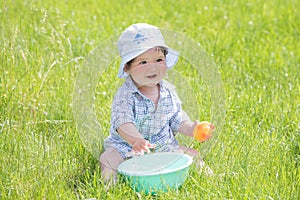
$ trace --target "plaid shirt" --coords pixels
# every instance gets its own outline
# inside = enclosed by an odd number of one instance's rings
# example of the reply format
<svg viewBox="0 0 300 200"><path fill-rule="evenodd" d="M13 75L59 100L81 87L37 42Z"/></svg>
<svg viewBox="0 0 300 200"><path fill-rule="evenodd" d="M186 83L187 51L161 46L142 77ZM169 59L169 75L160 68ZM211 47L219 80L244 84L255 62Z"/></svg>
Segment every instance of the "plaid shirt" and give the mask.
<svg viewBox="0 0 300 200"><path fill-rule="evenodd" d="M157 144L156 150L163 151L169 151L173 148L178 148L178 143L174 136L178 128L182 121L182 116L181 103L175 91L175 87L166 81L162 81L160 84L160 97L157 108L151 100L143 95L137 88L130 77L128 77L124 83L118 90L114 98L112 109L111 125L109 137L105 140L104 145L105 148L112 146L121 154L123 158L126 158L128 153L131 152L132 148L116 131L122 124L130 122L133 123L146 140L153 144Z"/></svg>

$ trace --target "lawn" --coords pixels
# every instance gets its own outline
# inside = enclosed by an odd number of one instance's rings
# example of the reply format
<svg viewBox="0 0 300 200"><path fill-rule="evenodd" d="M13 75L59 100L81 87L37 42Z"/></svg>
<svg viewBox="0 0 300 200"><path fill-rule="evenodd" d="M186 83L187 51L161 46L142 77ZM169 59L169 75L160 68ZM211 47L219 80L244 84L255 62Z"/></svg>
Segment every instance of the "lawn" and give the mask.
<svg viewBox="0 0 300 200"><path fill-rule="evenodd" d="M233 1L225 0L202 1L196 0L187 1L179 0L137 1L127 0L97 1L93 0L77 1L37 1L3 0L0 6L0 152L0 199L130 199L300 199L300 47L300 3L296 0L248 0ZM135 193L129 186L122 182L106 191L102 182L95 151L90 149L84 134L96 133L96 138L87 138L100 143L109 132L110 106L115 90L120 83L116 76L119 59L115 59L103 72L99 73L89 94L94 95L90 102L86 102L82 108L89 106L101 126L101 130L82 131L77 125L76 118L77 103L74 99L78 78L85 71L87 58L99 47L106 51L116 52L116 49L106 49L102 46L112 38L116 38L126 27L137 22L146 22L168 30L173 30L182 34L199 44L210 60L214 62L215 72L218 76L199 75L189 59L182 58L175 69L178 79L190 87L181 88L186 108L194 120L210 120L216 123L218 136L205 159L216 175L210 177L200 173L192 165L189 177L179 190L159 193L155 197L141 193ZM215 101L222 102L222 112L216 111ZM212 92L210 84L219 85L219 93ZM194 148L203 148L200 144L193 142ZM96 151L101 151L101 144Z"/></svg>

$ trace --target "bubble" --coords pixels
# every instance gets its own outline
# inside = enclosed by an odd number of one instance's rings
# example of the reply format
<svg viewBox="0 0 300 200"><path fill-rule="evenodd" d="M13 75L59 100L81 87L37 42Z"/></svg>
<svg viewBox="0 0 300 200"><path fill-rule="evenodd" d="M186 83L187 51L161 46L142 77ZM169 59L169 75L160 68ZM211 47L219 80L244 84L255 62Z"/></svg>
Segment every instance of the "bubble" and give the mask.
<svg viewBox="0 0 300 200"><path fill-rule="evenodd" d="M225 95L221 77L217 67L210 56L206 53L198 42L188 37L181 33L171 30L161 29L167 45L171 48L179 52L180 60L172 69L168 70L166 80L175 86L183 108L192 121L197 120L201 120L209 121L214 124L215 130L212 137L207 141L198 145L195 142L193 138L177 134L177 138L180 144L189 147L194 146L200 153L201 157L205 157L218 141L224 123L225 115ZM104 140L109 134L109 129L110 111L113 97L117 89L125 80L117 78L118 67L120 61L117 49L117 43L119 36L115 36L103 42L91 52L86 58L79 71L76 79L73 97L73 113L76 126L81 140L88 151L98 160L103 149L103 144ZM100 103L99 97L102 101Z"/></svg>

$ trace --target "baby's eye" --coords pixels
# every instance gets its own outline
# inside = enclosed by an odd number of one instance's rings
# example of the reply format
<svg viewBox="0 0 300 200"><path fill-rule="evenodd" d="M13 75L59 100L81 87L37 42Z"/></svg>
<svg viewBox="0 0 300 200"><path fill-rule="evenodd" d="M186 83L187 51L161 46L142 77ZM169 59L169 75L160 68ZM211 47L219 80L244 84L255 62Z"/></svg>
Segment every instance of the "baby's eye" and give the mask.
<svg viewBox="0 0 300 200"><path fill-rule="evenodd" d="M147 64L147 61L141 61L140 60L139 65L142 65Z"/></svg>
<svg viewBox="0 0 300 200"><path fill-rule="evenodd" d="M160 58L155 61L158 62L161 63L159 62L164 62L164 59Z"/></svg>

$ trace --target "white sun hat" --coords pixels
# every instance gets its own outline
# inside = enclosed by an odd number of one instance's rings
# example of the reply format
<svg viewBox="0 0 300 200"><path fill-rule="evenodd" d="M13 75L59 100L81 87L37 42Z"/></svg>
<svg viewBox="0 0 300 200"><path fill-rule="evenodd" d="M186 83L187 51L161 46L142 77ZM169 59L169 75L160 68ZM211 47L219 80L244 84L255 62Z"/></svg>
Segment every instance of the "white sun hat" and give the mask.
<svg viewBox="0 0 300 200"><path fill-rule="evenodd" d="M173 67L176 63L178 59L178 52L170 48L166 45L162 34L158 27L144 23L138 23L132 25L125 29L119 38L117 46L119 53L121 57L121 62L118 73L118 78L126 78L127 74L123 69L126 63L140 55L150 49L157 46L164 47L168 49L168 53L166 56L166 64L169 69Z"/></svg>

